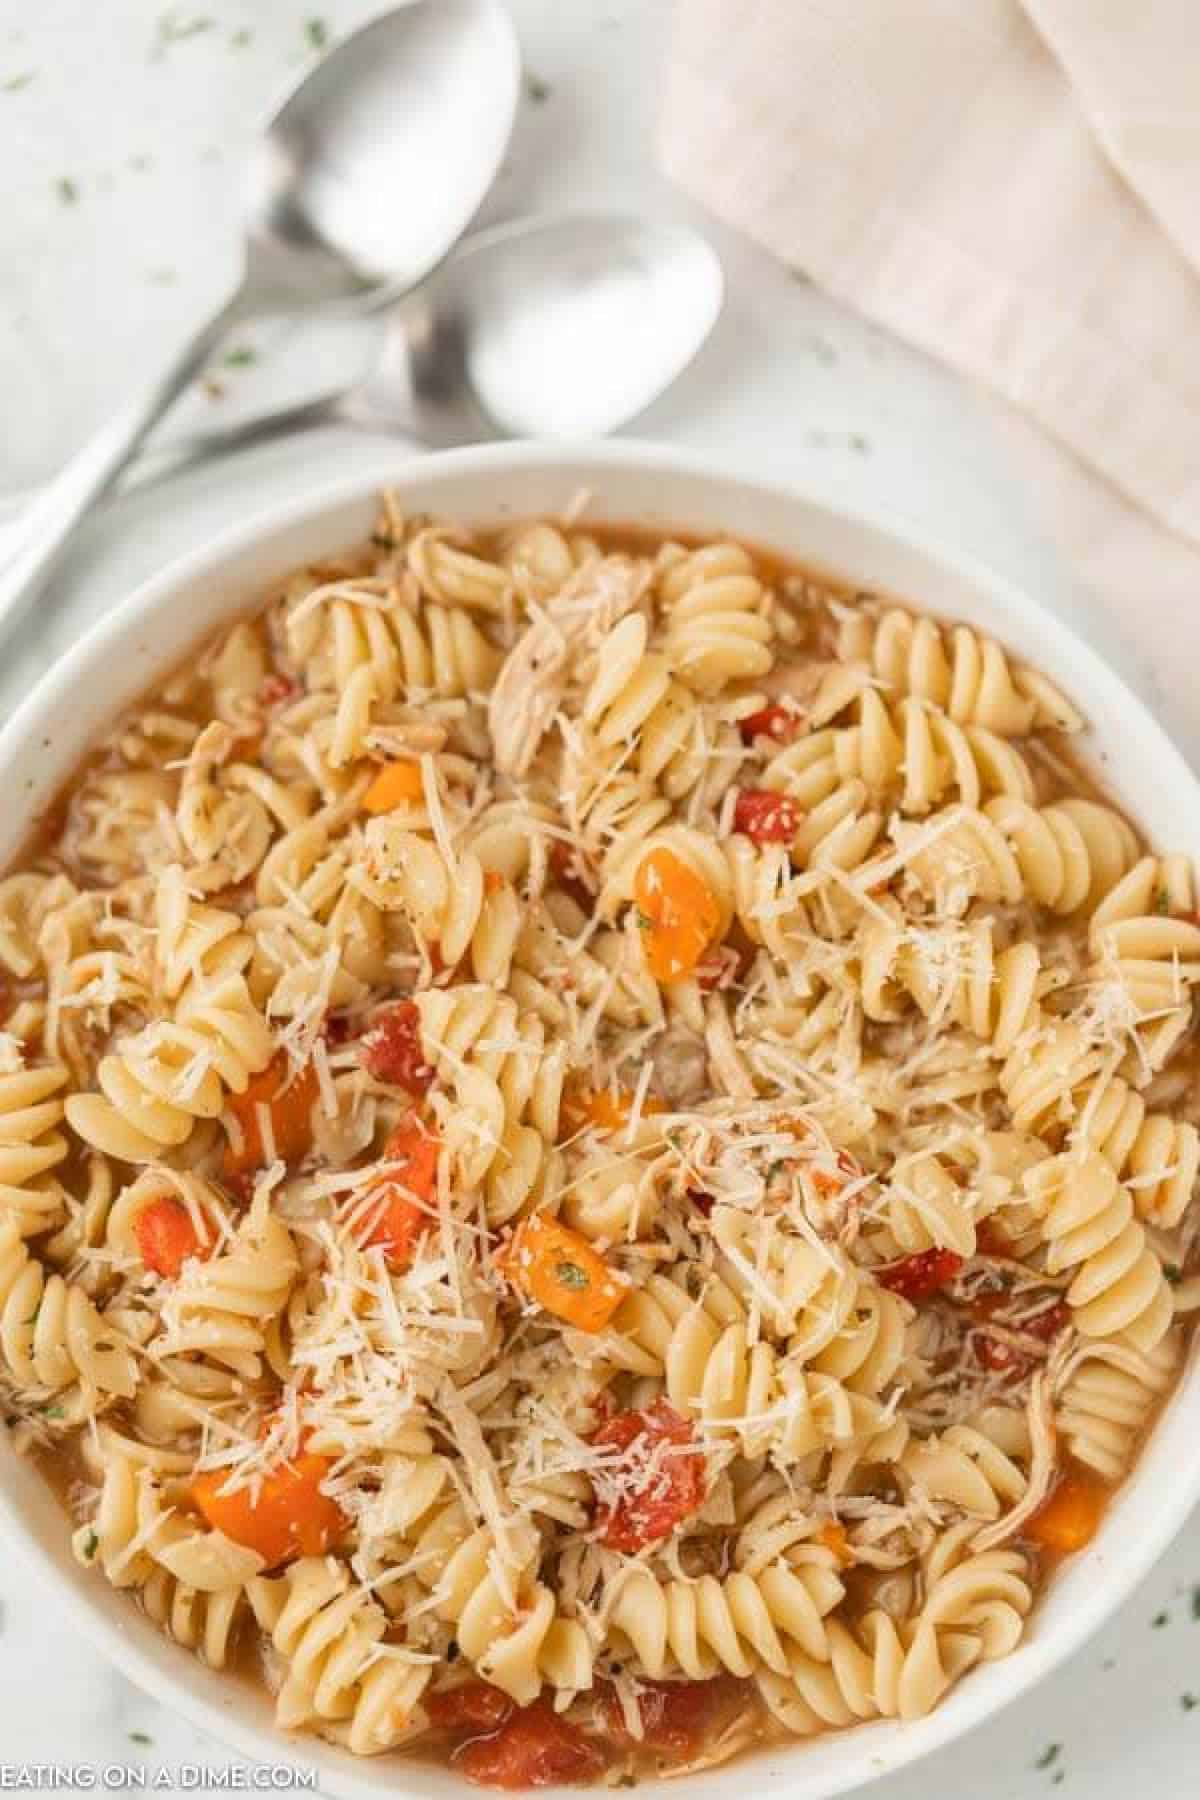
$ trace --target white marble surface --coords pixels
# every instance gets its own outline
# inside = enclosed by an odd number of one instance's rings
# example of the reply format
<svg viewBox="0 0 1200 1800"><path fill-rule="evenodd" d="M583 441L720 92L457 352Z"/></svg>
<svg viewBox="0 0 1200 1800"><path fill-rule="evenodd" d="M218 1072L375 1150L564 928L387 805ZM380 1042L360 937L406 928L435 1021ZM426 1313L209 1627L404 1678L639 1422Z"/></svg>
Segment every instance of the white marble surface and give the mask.
<svg viewBox="0 0 1200 1800"><path fill-rule="evenodd" d="M165 9L157 0L52 0L38 9L0 0L0 144L6 188L0 236L0 492L43 478L221 291L233 268L238 153L273 87L310 57L314 18L335 32L379 10L361 0L210 0ZM721 450L729 460L890 512L993 564L1075 618L1172 722L1193 756L1200 748L1190 674L1156 653L1152 596L1125 619L1100 618L1072 594L1036 526L1036 503L1009 464L989 406L941 371L844 314L750 249L716 232L730 279L728 308L714 339L681 385L638 424L641 433ZM1095 1800L1123 1800L1140 1786L1167 1800L1184 1800L1200 1791L1200 1711L1184 1699L1200 1689L1200 1521L1196 1521L1107 1631L1043 1688L961 1745L875 1787L877 1800L915 1800L967 1791L980 1800L1032 1800L1057 1788ZM534 207L632 205L678 214L684 208L652 169L653 104L667 10L664 0L513 0L531 81L511 154L487 212L494 219ZM0 645L0 705L9 703L86 620L171 556L272 501L353 469L383 467L387 448L343 432L324 434L118 502L90 529L21 640ZM72 1634L5 1545L0 1551L0 1787L6 1765L72 1761L168 1768L236 1760L129 1686ZM258 358L215 371L221 394L196 396L184 412L229 417L276 394L296 395L357 358L362 346L343 332L298 335L271 322L238 337Z"/></svg>

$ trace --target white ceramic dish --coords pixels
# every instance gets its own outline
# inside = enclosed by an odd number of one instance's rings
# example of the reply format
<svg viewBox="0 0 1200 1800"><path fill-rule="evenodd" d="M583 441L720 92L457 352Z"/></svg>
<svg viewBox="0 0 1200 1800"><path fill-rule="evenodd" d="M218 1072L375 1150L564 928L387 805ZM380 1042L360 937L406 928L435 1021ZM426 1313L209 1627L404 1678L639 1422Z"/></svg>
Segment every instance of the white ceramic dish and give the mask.
<svg viewBox="0 0 1200 1800"><path fill-rule="evenodd" d="M1055 618L996 576L887 525L807 501L795 492L720 473L708 459L627 443L588 448L501 445L397 462L393 480L409 507L480 522L561 510L583 490L591 497L585 516L738 535L914 604L985 629L1047 672L1081 705L1095 732L1083 747L1109 788L1155 842L1200 853L1200 784L1152 718L1114 673ZM331 488L323 501L277 508L153 579L82 638L0 732L0 869L18 853L35 812L50 801L101 728L215 628L262 598L272 580L302 561L362 541L372 525L376 492L359 481ZM1011 1658L975 1671L931 1717L909 1726L881 1723L771 1750L694 1780L687 1791L730 1800L751 1780L758 1791L795 1800L825 1800L943 1746L1035 1684L1095 1631L1157 1559L1200 1496L1200 1369L1196 1356L1093 1546L1067 1564L1039 1606L1028 1639ZM393 1756L364 1762L308 1736L284 1737L272 1725L269 1699L254 1687L212 1672L169 1642L122 1596L72 1562L63 1515L46 1484L0 1441L0 1524L71 1618L134 1682L253 1759L311 1766L323 1791L360 1800L381 1795L461 1799L467 1787L446 1770Z"/></svg>

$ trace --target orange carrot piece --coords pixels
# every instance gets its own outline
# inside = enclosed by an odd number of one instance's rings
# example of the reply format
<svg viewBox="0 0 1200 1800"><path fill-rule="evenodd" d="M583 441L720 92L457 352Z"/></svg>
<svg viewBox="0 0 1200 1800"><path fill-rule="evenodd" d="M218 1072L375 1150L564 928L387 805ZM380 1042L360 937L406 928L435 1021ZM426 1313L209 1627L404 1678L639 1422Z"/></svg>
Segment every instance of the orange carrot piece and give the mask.
<svg viewBox="0 0 1200 1800"><path fill-rule="evenodd" d="M720 926L720 910L716 897L692 868L667 847L658 847L644 857L635 874L634 899L643 936L647 965L655 979L662 983L676 982L691 974L717 936Z"/></svg>
<svg viewBox="0 0 1200 1800"><path fill-rule="evenodd" d="M411 1264L419 1239L432 1223L431 1208L436 1191L439 1140L410 1112L391 1133L383 1150L386 1161L398 1165L376 1189L366 1211L369 1224L360 1242L364 1247L381 1246L387 1263L394 1272L401 1272Z"/></svg>
<svg viewBox="0 0 1200 1800"><path fill-rule="evenodd" d="M544 1213L531 1214L519 1227L503 1258L502 1268L509 1279L549 1312L582 1331L598 1332L606 1326L628 1291L585 1237Z"/></svg>
<svg viewBox="0 0 1200 1800"><path fill-rule="evenodd" d="M164 1195L151 1202L139 1212L134 1222L133 1229L145 1268L159 1275L174 1279L179 1275L184 1264L189 1258L203 1253L204 1249L188 1209L177 1199Z"/></svg>
<svg viewBox="0 0 1200 1800"><path fill-rule="evenodd" d="M1025 1536L1046 1550L1062 1554L1075 1552L1090 1543L1100 1526L1108 1503L1109 1491L1103 1484L1086 1475L1072 1473L1063 1478L1043 1505L1025 1526Z"/></svg>
<svg viewBox="0 0 1200 1800"><path fill-rule="evenodd" d="M240 1143L227 1145L223 1161L223 1173L228 1178L249 1174L265 1166L266 1156L258 1110L261 1105L269 1106L275 1153L288 1164L301 1160L311 1144L311 1113L319 1092L316 1071L310 1062L290 1079L290 1064L282 1051L258 1074L252 1077L243 1093L229 1096L229 1108L240 1129Z"/></svg>
<svg viewBox="0 0 1200 1800"><path fill-rule="evenodd" d="M321 1556L342 1536L348 1521L337 1503L319 1490L332 1465L329 1458L302 1450L295 1458L268 1472L257 1486L248 1485L226 1495L219 1491L229 1477L221 1470L198 1474L191 1485L191 1497L208 1524L238 1543L260 1554L269 1568L301 1556Z"/></svg>
<svg viewBox="0 0 1200 1800"><path fill-rule="evenodd" d="M631 1117L634 1095L630 1089L618 1088L615 1093L609 1087L595 1091L579 1090L567 1097L564 1102L564 1117L569 1131L578 1131L590 1126L607 1130L616 1130L627 1125ZM666 1112L665 1102L657 1096L647 1093L644 1098L641 1111L643 1117Z"/></svg>
<svg viewBox="0 0 1200 1800"><path fill-rule="evenodd" d="M362 804L365 811L375 815L389 812L403 804L421 801L425 792L420 764L410 760L400 760L385 764L374 777L364 794Z"/></svg>

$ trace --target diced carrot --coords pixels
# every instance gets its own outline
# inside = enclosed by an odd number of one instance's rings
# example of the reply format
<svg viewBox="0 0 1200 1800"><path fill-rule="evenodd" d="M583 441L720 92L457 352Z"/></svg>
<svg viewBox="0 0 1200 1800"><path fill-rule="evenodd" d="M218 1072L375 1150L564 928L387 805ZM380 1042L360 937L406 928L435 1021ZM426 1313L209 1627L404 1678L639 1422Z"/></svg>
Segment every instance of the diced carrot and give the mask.
<svg viewBox="0 0 1200 1800"><path fill-rule="evenodd" d="M368 1225L360 1241L363 1247L383 1247L386 1263L395 1272L401 1272L411 1264L418 1242L432 1222L432 1202L436 1192L439 1140L410 1112L389 1136L383 1154L387 1162L395 1165L386 1180L375 1189L364 1210Z"/></svg>
<svg viewBox="0 0 1200 1800"><path fill-rule="evenodd" d="M342 1535L348 1522L337 1502L321 1492L320 1485L333 1466L329 1458L302 1450L296 1457L265 1474L257 1485L249 1484L226 1495L220 1491L229 1477L222 1470L200 1473L192 1482L191 1497L208 1524L238 1543L259 1553L270 1568L300 1556L322 1556Z"/></svg>
<svg viewBox="0 0 1200 1800"><path fill-rule="evenodd" d="M486 894L493 894L502 890L506 885L504 878L497 870L485 870L484 875L484 889Z"/></svg>
<svg viewBox="0 0 1200 1800"><path fill-rule="evenodd" d="M229 1107L239 1129L239 1140L226 1146L222 1168L226 1178L240 1177L261 1169L267 1160L258 1109L262 1106L269 1107L274 1153L288 1164L301 1160L311 1144L311 1113L319 1092L316 1072L311 1062L291 1077L288 1058L282 1051L258 1074L252 1077L242 1094L229 1096Z"/></svg>
<svg viewBox="0 0 1200 1800"><path fill-rule="evenodd" d="M374 815L387 813L404 804L418 802L423 798L424 788L420 764L410 760L401 760L385 764L372 780L363 797L362 804L365 811Z"/></svg>
<svg viewBox="0 0 1200 1800"><path fill-rule="evenodd" d="M661 845L642 859L634 878L634 898L643 935L647 965L657 982L672 983L689 976L718 936L721 919L718 901L701 877L671 850Z"/></svg>
<svg viewBox="0 0 1200 1800"><path fill-rule="evenodd" d="M619 1088L614 1092L610 1087L597 1090L578 1090L565 1098L563 1109L564 1121L569 1131L574 1132L590 1127L612 1131L628 1125L632 1113L634 1094L630 1089ZM643 1097L641 1116L652 1116L666 1111L665 1102L657 1096L648 1093Z"/></svg>
<svg viewBox="0 0 1200 1800"><path fill-rule="evenodd" d="M521 1223L502 1259L502 1273L551 1314L586 1332L598 1332L606 1326L627 1292L586 1238L545 1213L535 1213Z"/></svg>
<svg viewBox="0 0 1200 1800"><path fill-rule="evenodd" d="M151 1202L138 1213L133 1228L144 1266L153 1273L173 1279L178 1277L185 1262L211 1246L203 1247L188 1209L177 1199L166 1194Z"/></svg>
<svg viewBox="0 0 1200 1800"><path fill-rule="evenodd" d="M1025 1525L1024 1535L1042 1548L1056 1553L1067 1554L1085 1547L1096 1535L1107 1507L1109 1491L1103 1484L1081 1473L1072 1473L1063 1478L1043 1505Z"/></svg>

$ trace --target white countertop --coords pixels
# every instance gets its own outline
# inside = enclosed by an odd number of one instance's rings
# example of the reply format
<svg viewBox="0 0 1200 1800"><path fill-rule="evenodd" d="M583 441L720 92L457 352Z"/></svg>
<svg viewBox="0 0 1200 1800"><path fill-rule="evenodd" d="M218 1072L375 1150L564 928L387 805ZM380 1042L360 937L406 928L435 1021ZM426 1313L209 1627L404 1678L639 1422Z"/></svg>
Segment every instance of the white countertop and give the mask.
<svg viewBox="0 0 1200 1800"><path fill-rule="evenodd" d="M273 87L305 63L317 18L333 33L380 10L363 0L202 0L165 9L160 0L58 0L41 7L0 7L0 142L6 185L0 250L0 493L44 478L231 281L240 150ZM639 422L638 433L722 451L728 461L892 514L995 566L1074 618L1174 725L1193 757L1200 749L1200 718L1190 696L1193 674L1156 649L1153 595L1140 594L1127 622L1100 618L1072 594L1039 529L986 402L939 369L839 310L756 252L714 229L730 282L726 313L713 339L679 387ZM1139 1789L1182 1800L1200 1788L1200 1679L1200 1524L1198 1519L1107 1631L1046 1685L960 1745L874 1787L876 1800L917 1800L968 1793L976 1800L1034 1800L1059 1788L1095 1800L1124 1800ZM510 156L485 216L493 220L532 208L636 206L678 216L687 210L652 168L653 103L667 6L664 0L512 0L531 80ZM56 586L58 608L41 608L19 643L0 646L0 704L11 701L89 618L170 557L285 494L317 486L331 474L383 467L388 447L346 432L326 432L116 503L85 535ZM0 1552L0 1787L8 1765L77 1761L170 1770L163 1792L187 1782L182 1766L237 1761L128 1685L69 1630L6 1549ZM298 336L272 322L237 335L257 360L216 370L221 395L190 400L185 412L214 419L317 387L331 369L352 366L361 346L342 331Z"/></svg>

